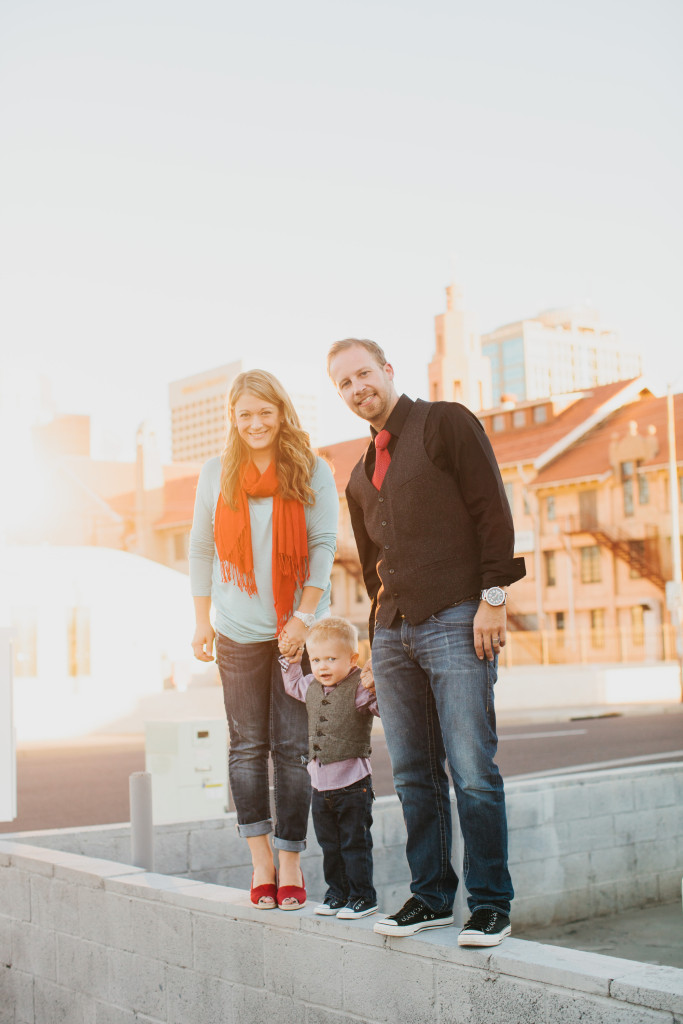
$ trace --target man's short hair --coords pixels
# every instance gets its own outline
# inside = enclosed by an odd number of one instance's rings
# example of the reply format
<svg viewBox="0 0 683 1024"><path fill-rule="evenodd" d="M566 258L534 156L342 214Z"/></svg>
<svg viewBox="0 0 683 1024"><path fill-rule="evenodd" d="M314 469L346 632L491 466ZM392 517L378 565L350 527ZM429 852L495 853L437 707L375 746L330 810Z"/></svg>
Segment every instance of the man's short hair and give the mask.
<svg viewBox="0 0 683 1024"><path fill-rule="evenodd" d="M343 643L353 653L358 652L358 632L355 626L347 620L341 617L334 617L330 616L317 621L308 632L306 639L306 644L322 642L333 639Z"/></svg>
<svg viewBox="0 0 683 1024"><path fill-rule="evenodd" d="M327 367L328 375L331 377L330 369L332 360L341 352L355 346L359 346L365 348L380 367L384 367L387 362L383 349L376 343L367 339L348 338L333 343L329 350L327 358Z"/></svg>

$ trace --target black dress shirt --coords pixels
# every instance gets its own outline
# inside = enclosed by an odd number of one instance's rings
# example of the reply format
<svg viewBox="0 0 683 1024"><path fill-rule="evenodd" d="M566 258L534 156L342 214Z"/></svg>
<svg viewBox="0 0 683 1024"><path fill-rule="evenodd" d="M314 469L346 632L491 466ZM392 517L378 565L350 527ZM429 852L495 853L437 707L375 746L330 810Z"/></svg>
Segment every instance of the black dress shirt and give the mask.
<svg viewBox="0 0 683 1024"><path fill-rule="evenodd" d="M514 545L514 529L512 517L497 463L490 442L480 421L464 406L458 403L439 401L431 405L424 427L424 447L429 460L439 469L453 476L458 484L479 536L481 556L479 566L483 587L506 586L525 575L523 558L513 559ZM346 497L367 591L374 605L381 584L376 568L379 551L366 532L363 511L347 489ZM406 419L414 403L405 393L399 398L384 427L392 436L387 450L393 455ZM368 450L365 465L367 476L371 480L374 469L376 452L373 443ZM377 432L371 427L373 442Z"/></svg>

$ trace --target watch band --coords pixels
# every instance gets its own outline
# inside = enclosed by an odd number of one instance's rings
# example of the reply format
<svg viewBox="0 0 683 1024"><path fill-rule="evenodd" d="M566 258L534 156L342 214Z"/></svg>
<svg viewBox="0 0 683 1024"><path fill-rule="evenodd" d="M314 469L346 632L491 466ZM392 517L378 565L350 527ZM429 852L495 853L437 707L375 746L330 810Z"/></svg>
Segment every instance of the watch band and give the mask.
<svg viewBox="0 0 683 1024"><path fill-rule="evenodd" d="M313 625L315 621L315 615L312 613L307 613L297 610L293 612L293 617L295 617L302 621L304 625L307 629Z"/></svg>

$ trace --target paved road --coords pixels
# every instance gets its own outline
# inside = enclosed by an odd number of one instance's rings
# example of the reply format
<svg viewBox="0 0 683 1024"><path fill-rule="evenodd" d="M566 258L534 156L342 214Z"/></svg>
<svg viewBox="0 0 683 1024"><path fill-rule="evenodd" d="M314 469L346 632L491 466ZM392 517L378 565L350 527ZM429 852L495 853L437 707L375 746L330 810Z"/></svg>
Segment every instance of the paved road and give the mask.
<svg viewBox="0 0 683 1024"><path fill-rule="evenodd" d="M144 741L142 736L118 737L103 736L61 745L24 745L18 750L18 819L12 823L0 823L0 832L21 831L113 823L129 820L128 779L131 772L144 770ZM501 725L498 763L505 777L561 772L575 766L606 766L662 760L683 760L683 710L673 707L665 713L579 719L536 721L531 724ZM390 767L383 736L373 735L373 775L378 796L393 793Z"/></svg>

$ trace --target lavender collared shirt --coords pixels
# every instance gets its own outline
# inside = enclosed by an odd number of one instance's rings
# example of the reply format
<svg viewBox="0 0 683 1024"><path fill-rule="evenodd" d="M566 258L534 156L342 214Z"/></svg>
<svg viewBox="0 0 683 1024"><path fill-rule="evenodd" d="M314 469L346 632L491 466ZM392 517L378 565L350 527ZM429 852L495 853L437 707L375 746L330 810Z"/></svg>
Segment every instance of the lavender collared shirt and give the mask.
<svg viewBox="0 0 683 1024"><path fill-rule="evenodd" d="M320 792L344 788L364 778L371 773L370 758L355 757L323 765L315 758L309 761L308 768L312 787ZM308 689L314 679L312 674L304 676L300 664L287 662L286 658L280 657L280 664L282 668L284 687L286 692L295 699L305 702ZM379 718L379 712L375 695L366 689L359 680L355 698L355 706L360 713L372 713ZM335 687L323 687L325 694L329 693Z"/></svg>

